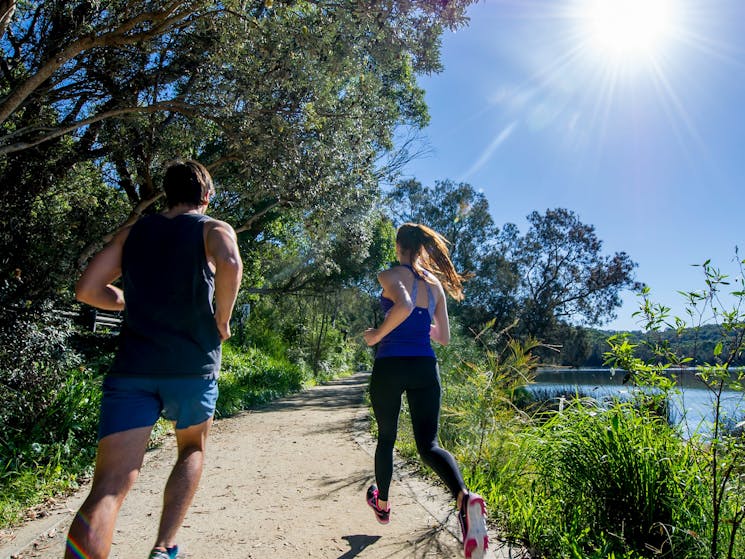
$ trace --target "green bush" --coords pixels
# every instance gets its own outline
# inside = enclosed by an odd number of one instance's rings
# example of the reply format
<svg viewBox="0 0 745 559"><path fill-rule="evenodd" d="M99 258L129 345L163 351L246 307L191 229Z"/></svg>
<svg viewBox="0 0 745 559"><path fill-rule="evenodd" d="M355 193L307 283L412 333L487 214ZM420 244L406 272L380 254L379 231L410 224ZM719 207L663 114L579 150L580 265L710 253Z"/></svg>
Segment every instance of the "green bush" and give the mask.
<svg viewBox="0 0 745 559"><path fill-rule="evenodd" d="M223 358L219 384L220 393L217 404L216 417L228 417L250 406L263 403L301 389L306 379L302 367L291 363L287 358L277 358L255 348L236 347L227 342L223 347Z"/></svg>
<svg viewBox="0 0 745 559"><path fill-rule="evenodd" d="M50 308L41 307L36 309L13 310L0 307L0 441L28 440L40 417L44 417L47 409L65 378L67 371L79 365L79 357L67 345L72 326L65 320L55 318Z"/></svg>
<svg viewBox="0 0 745 559"><path fill-rule="evenodd" d="M77 487L77 480L90 474L95 457L97 424L100 398L100 378L95 371L81 366L69 370L58 388L47 392L47 406L40 410L32 427L24 431L5 425L0 443L0 527L7 527L19 521L25 509L42 501L47 497L66 492Z"/></svg>
<svg viewBox="0 0 745 559"><path fill-rule="evenodd" d="M694 534L701 534L706 502L700 480L703 472L688 444L658 416L647 414L628 404L618 404L606 410L579 403L575 403L527 435L533 471L529 501L542 503L542 529L531 536L548 556L560 556L567 551L566 543L573 542L591 557L594 553L638 554L643 557L696 557L701 550L701 542Z"/></svg>
<svg viewBox="0 0 745 559"><path fill-rule="evenodd" d="M745 262L735 251L740 267L734 276L725 275L707 260L700 266L703 276L703 286L701 290L680 293L685 301L685 318L669 316L669 307L652 302L650 288L641 289L640 311L634 314L644 319L647 339L635 343L626 335L613 336L608 341L611 350L606 353L606 364L628 371L631 383L646 389L650 388L662 397L676 389L676 377L668 374L670 366L694 367L698 378L711 397L711 433L698 434L687 446L703 466L700 474L701 502L706 503L706 521L699 533L706 544L706 557L713 559L733 559L745 556L745 537L741 528L745 519L745 445L737 429L732 429L724 406L725 394L730 391L742 392L745 385L745 369L734 367L745 355ZM671 341L685 332L694 333L709 345L713 344L710 362L696 362L699 355L695 344L678 346Z"/></svg>

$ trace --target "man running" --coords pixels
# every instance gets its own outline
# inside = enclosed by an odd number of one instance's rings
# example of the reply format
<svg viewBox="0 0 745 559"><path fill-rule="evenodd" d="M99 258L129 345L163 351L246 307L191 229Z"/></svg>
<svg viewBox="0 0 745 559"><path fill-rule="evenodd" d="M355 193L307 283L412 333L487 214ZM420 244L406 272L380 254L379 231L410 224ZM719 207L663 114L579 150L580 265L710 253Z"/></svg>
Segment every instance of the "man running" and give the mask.
<svg viewBox="0 0 745 559"><path fill-rule="evenodd" d="M235 233L230 225L204 215L215 189L207 168L194 161L177 161L166 169L163 186L168 208L160 214L148 215L115 236L112 242L94 257L76 285L76 299L100 309L125 311L117 354L103 384L97 460L90 493L76 515L69 530L65 558L103 559L109 556L116 519L124 499L139 473L152 429L160 414L175 422L178 457L165 488L160 525L150 559L174 559L179 555L175 537L194 495L202 472L206 443L218 394L217 380L221 357L221 342L231 336L229 323L243 272ZM121 288L112 285L121 276Z"/></svg>

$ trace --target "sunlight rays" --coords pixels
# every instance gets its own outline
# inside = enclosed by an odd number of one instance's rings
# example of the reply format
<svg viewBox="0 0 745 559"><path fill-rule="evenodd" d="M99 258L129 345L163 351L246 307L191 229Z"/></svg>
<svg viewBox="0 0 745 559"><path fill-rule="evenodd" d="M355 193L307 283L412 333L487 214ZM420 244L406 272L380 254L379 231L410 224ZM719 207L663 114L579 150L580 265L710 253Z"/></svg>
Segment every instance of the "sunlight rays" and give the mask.
<svg viewBox="0 0 745 559"><path fill-rule="evenodd" d="M654 84L659 98L660 98L667 117L674 130L680 146L683 150L687 151L686 135L681 134L679 124L682 123L688 137L693 140L697 148L703 153L708 154L708 149L693 120L686 109L684 104L670 80L662 67L656 67L653 75L655 79Z"/></svg>
<svg viewBox="0 0 745 559"><path fill-rule="evenodd" d="M462 176L466 179L474 176L499 156L500 148L520 134L543 132L556 135L561 149L576 154L591 166L606 149L634 149L623 141L624 129L643 138L647 135L656 136L655 126L669 127L673 137L688 156L712 158L702 133L705 123L696 121L693 109L703 96L703 85L696 80L696 65L712 61L723 62L735 72L745 69L742 54L732 44L728 45L719 30L724 26L718 3L705 0L534 0L524 3L511 3L509 18L531 24L520 38L523 42L522 57L517 59L524 69L522 81L505 88L507 92L489 101L479 117L497 105L501 105L500 125Z"/></svg>
<svg viewBox="0 0 745 559"><path fill-rule="evenodd" d="M517 125L517 122L512 122L501 130L500 132L485 149L476 161L461 178L457 179L460 181L465 181L483 167L492 157L496 151L510 136Z"/></svg>
<svg viewBox="0 0 745 559"><path fill-rule="evenodd" d="M558 6L545 3L546 9L553 9L554 14L548 18L560 29L557 35L563 48L551 53L551 61L542 67L534 77L541 85L544 92L554 91L558 81L566 81L568 75L574 84L574 95L578 100L598 146L602 144L608 130L609 120L618 104L634 103L634 98L641 102L653 94L664 107L667 117L677 122L672 125L679 127L681 122L687 132L699 144L700 136L674 85L676 51L682 44L697 40L695 31L690 27L690 18L681 0L569 0ZM696 46L701 47L706 44L699 38Z"/></svg>

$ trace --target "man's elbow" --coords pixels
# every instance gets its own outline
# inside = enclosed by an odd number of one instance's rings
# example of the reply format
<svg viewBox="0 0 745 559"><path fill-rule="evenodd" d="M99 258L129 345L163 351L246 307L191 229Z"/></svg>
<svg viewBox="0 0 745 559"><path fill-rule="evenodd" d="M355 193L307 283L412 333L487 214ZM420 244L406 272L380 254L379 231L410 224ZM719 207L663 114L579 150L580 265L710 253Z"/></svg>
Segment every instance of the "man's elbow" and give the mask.
<svg viewBox="0 0 745 559"><path fill-rule="evenodd" d="M240 279L242 276L243 268L241 258L234 256L227 256L217 262L217 274L226 277L236 278Z"/></svg>
<svg viewBox="0 0 745 559"><path fill-rule="evenodd" d="M242 261L240 257L231 257L228 259L227 266L232 272L238 278L242 277L243 269Z"/></svg>
<svg viewBox="0 0 745 559"><path fill-rule="evenodd" d="M90 304L91 297L92 291L89 285L88 285L83 281L81 280L76 283L75 289L75 297L77 301L83 303Z"/></svg>

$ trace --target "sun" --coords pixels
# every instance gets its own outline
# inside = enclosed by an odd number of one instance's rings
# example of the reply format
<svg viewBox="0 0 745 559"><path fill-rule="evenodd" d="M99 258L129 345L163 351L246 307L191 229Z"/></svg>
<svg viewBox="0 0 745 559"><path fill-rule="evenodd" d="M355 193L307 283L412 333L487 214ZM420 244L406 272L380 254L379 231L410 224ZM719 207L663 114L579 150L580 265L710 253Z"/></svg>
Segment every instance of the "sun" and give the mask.
<svg viewBox="0 0 745 559"><path fill-rule="evenodd" d="M579 14L588 48L596 54L607 60L623 62L631 62L646 58L653 58L660 55L675 33L677 22L677 14L675 8L675 0L583 0Z"/></svg>

